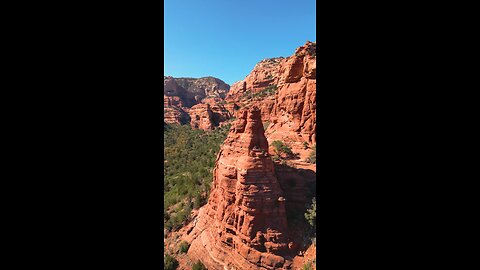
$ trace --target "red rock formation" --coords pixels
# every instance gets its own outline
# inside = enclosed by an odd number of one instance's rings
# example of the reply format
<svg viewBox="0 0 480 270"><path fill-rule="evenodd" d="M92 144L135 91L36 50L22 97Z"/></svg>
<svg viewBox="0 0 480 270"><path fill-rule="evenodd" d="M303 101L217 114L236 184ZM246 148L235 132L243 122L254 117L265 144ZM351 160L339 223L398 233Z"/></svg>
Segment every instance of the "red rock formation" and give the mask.
<svg viewBox="0 0 480 270"><path fill-rule="evenodd" d="M316 56L315 52L316 48L316 43L308 42L304 45L297 49L295 55L286 59L279 67L279 72L281 75L278 79L278 92L275 97L275 104L272 109L270 119L273 124L269 127L266 133L269 140L280 140L293 142L292 148L302 148L302 143L305 142L312 144L316 143Z"/></svg>
<svg viewBox="0 0 480 270"><path fill-rule="evenodd" d="M231 118L234 115L222 105L215 104L211 105L207 103L208 104L198 104L189 109L190 120L191 118L190 123L192 128L205 130L212 130L216 127L222 125L220 124L224 122Z"/></svg>
<svg viewBox="0 0 480 270"><path fill-rule="evenodd" d="M232 84L232 85L229 92L226 97L225 100L231 102L238 102L243 95L245 94L246 90L246 82L244 81L239 81Z"/></svg>
<svg viewBox="0 0 480 270"><path fill-rule="evenodd" d="M284 60L283 56L278 58L265 59L261 61L256 65L252 71L244 80L234 83L231 87L225 99L228 101L234 101L238 102L245 93L250 92L256 93L264 89L275 82L276 79L279 75L279 64Z"/></svg>
<svg viewBox="0 0 480 270"><path fill-rule="evenodd" d="M230 114L230 115L234 116L236 112L239 108L239 106L237 104L233 103L226 103L224 106L224 107Z"/></svg>
<svg viewBox="0 0 480 270"><path fill-rule="evenodd" d="M266 131L266 135L269 141L279 140L289 144L294 152L302 152L302 158L304 158L303 150L305 142L311 145L316 143L316 43L308 42L303 46L299 47L292 56L285 58L276 58L270 62L265 60L256 65L253 71L242 81L235 83L228 94L226 100L236 101L240 103L242 107L258 106L261 110L262 120L270 123ZM272 93L268 96L255 97L251 91L257 93L264 90L266 86L277 87L277 91ZM269 74L268 78L265 74Z"/></svg>
<svg viewBox="0 0 480 270"><path fill-rule="evenodd" d="M212 115L212 120L215 126L217 126L221 123L226 121L232 117L233 115L226 109L224 105L214 104L215 105L211 105Z"/></svg>
<svg viewBox="0 0 480 270"><path fill-rule="evenodd" d="M181 99L185 107L191 107L202 102L203 99L207 98L224 100L226 94L230 88L230 86L221 80L213 77L207 77L195 79L196 78L175 78L168 76L164 76L164 95L171 96L175 96Z"/></svg>
<svg viewBox="0 0 480 270"><path fill-rule="evenodd" d="M182 105L183 105L182 100L177 97L171 97L164 95L164 122L168 124L183 124L188 123L188 122L190 118L188 112L184 109Z"/></svg>
<svg viewBox="0 0 480 270"><path fill-rule="evenodd" d="M225 97L230 87L222 81L216 78L208 77L198 79L188 78L175 78L164 75L164 118L166 123L173 124L173 123L180 124L188 123L190 120L192 128L199 128L205 130L210 130L231 118L235 110L234 106L227 107L223 106Z"/></svg>
<svg viewBox="0 0 480 270"><path fill-rule="evenodd" d="M219 269L290 269L291 259L286 259L293 251L293 244L288 237L288 227L285 208L285 196L276 177L273 163L268 152L268 143L264 134L260 111L257 107L237 113L238 119L231 128L228 136L217 157L211 194L207 205L200 209L198 217L194 222L194 226L184 238L191 244L188 254L193 261L200 259L210 270Z"/></svg>
<svg viewBox="0 0 480 270"><path fill-rule="evenodd" d="M192 128L206 130L212 130L214 127L213 120L213 114L209 104L198 104L190 108L189 112L190 116L190 123L192 127Z"/></svg>

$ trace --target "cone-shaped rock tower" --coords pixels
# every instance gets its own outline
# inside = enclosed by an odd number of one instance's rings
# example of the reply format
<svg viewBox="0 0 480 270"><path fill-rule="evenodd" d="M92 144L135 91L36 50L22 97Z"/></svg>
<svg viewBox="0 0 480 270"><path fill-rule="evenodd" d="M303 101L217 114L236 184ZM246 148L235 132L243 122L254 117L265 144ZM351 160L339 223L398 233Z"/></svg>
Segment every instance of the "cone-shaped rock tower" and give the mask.
<svg viewBox="0 0 480 270"><path fill-rule="evenodd" d="M186 238L192 242L188 253L189 257L200 260L210 269L290 269L290 261L286 259L291 252L292 243L288 237L288 229L285 208L285 197L275 174L274 165L268 152L268 142L264 134L260 110L255 107L248 110L240 111L217 157L214 171L212 188L208 202L200 211L194 226Z"/></svg>

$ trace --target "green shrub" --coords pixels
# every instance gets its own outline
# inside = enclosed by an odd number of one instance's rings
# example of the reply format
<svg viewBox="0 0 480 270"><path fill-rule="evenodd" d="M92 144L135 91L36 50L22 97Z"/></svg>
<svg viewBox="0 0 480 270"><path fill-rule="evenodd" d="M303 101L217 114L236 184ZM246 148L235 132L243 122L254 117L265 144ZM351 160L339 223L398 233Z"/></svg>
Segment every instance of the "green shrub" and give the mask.
<svg viewBox="0 0 480 270"><path fill-rule="evenodd" d="M269 85L269 86L262 90L258 92L253 94L253 98L255 98L259 97L260 98L268 96L275 94L278 90L277 86L275 85Z"/></svg>
<svg viewBox="0 0 480 270"><path fill-rule="evenodd" d="M303 142L303 146L305 150L308 149L309 145L307 142Z"/></svg>
<svg viewBox="0 0 480 270"><path fill-rule="evenodd" d="M312 148L312 152L311 150L309 157L306 160L306 162L314 164L315 162L316 164L316 146L315 144Z"/></svg>
<svg viewBox="0 0 480 270"><path fill-rule="evenodd" d="M182 253L187 253L188 250L190 245L189 244L188 242L184 241L182 241L179 246L179 252Z"/></svg>
<svg viewBox="0 0 480 270"><path fill-rule="evenodd" d="M168 254L167 253L164 257L164 270L176 270L179 265L178 261L173 257Z"/></svg>
<svg viewBox="0 0 480 270"><path fill-rule="evenodd" d="M277 140L278 141L273 141L272 144L275 149L276 154L280 156L283 153L289 155L293 155L291 148L282 142Z"/></svg>
<svg viewBox="0 0 480 270"><path fill-rule="evenodd" d="M192 269L193 270L208 270L200 261L199 259L197 262L193 264Z"/></svg>
<svg viewBox="0 0 480 270"><path fill-rule="evenodd" d="M195 209L196 209L200 208L203 204L202 197L200 193L197 193L195 196L193 207Z"/></svg>
<svg viewBox="0 0 480 270"><path fill-rule="evenodd" d="M305 217L308 222L311 226L314 231L316 227L316 198L314 197L312 201L312 203L310 207L305 214Z"/></svg>
<svg viewBox="0 0 480 270"><path fill-rule="evenodd" d="M312 264L311 262L307 262L303 265L302 270L313 270Z"/></svg>

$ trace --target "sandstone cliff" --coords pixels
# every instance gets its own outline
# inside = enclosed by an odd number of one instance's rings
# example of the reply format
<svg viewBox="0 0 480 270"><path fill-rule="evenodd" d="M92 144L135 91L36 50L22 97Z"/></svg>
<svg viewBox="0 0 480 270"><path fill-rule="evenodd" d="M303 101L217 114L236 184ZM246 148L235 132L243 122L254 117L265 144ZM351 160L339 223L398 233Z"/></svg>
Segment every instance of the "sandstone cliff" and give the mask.
<svg viewBox="0 0 480 270"><path fill-rule="evenodd" d="M256 64L256 65L252 71L244 80L234 83L231 88L226 97L226 101L233 101L238 102L245 95L247 91L254 93L256 93L264 89L273 83L279 76L279 64L284 60L283 56L278 58L273 58L265 59Z"/></svg>
<svg viewBox="0 0 480 270"><path fill-rule="evenodd" d="M194 79L180 79L165 77L164 83L168 91L164 91L165 123L189 123L194 128L210 130L227 123L229 119L237 117L216 159L210 195L206 205L192 212L189 223L166 237L168 250L176 251L180 240L191 244L187 254L177 254L182 269L190 269L192 262L201 261L210 269L301 269L304 263L314 258L315 247L306 234L309 226L302 217L315 194L316 176L316 165L304 162L316 140L316 43L307 42L299 47L292 56L261 60L244 80L235 83L227 90L219 86L213 87L206 86L213 80L205 80L195 83ZM268 147L275 140L282 141L292 148L297 157L293 159L273 162L269 155L274 151Z"/></svg>
<svg viewBox="0 0 480 270"><path fill-rule="evenodd" d="M285 195L276 176L273 163L268 152L268 143L264 134L260 111L256 107L239 113L238 119L231 128L228 136L217 157L211 194L207 205L200 209L197 220L194 221L194 226L184 238L192 244L187 254L193 260L199 259L210 269L290 269L296 246L289 235L285 202Z"/></svg>
<svg viewBox="0 0 480 270"><path fill-rule="evenodd" d="M304 150L304 142L311 146L316 143L316 43L306 41L306 44L296 49L294 55L286 58L275 58L263 60L257 64L250 74L243 80L233 84L225 100L238 103L242 107L258 106L261 110L262 121L270 123L265 134L269 141L279 140L288 144L294 152L299 153L301 158L305 159L309 152Z"/></svg>
<svg viewBox="0 0 480 270"><path fill-rule="evenodd" d="M223 122L231 118L234 112L231 105L228 108L221 105L224 101L226 94L231 86L216 78L208 77L196 79L190 78L175 78L168 76L164 76L164 121L170 124L181 124L190 123L193 128L197 128L205 130L212 130L215 126L219 126Z"/></svg>
<svg viewBox="0 0 480 270"><path fill-rule="evenodd" d="M196 78L175 78L168 76L164 76L164 96L176 96L182 101L185 107L191 107L202 102L201 101L206 98L217 98L224 99L230 88L230 86L221 80L213 77L207 77L195 79Z"/></svg>

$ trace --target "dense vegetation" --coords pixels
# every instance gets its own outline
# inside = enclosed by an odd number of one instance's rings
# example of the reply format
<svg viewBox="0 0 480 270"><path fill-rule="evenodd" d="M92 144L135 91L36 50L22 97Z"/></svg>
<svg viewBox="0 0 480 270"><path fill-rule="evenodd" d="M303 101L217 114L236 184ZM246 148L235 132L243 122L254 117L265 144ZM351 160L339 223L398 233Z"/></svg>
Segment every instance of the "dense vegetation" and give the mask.
<svg viewBox="0 0 480 270"><path fill-rule="evenodd" d="M165 254L164 259L164 269L167 270L176 270L179 265L178 261L173 257L168 254Z"/></svg>
<svg viewBox="0 0 480 270"><path fill-rule="evenodd" d="M193 270L209 270L198 260L197 262L193 264L192 269Z"/></svg>
<svg viewBox="0 0 480 270"><path fill-rule="evenodd" d="M180 228L183 223L187 220L192 209L198 208L206 202L212 179L212 173L216 156L220 148L228 133L229 125L221 127L209 132L193 129L188 125L168 125L168 128L164 129L164 216L165 228L169 230Z"/></svg>

